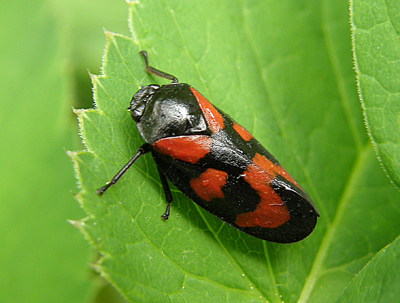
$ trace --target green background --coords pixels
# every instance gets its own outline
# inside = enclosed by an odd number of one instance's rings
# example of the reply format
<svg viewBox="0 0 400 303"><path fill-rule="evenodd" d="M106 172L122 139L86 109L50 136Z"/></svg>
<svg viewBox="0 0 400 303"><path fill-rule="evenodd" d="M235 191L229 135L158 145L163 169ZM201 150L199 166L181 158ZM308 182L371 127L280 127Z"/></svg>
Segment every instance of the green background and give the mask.
<svg viewBox="0 0 400 303"><path fill-rule="evenodd" d="M97 288L93 272L88 265L94 258L93 252L81 235L67 220L81 218L85 215L73 197L77 191L72 164L65 151L82 148L78 134L77 121L71 107L88 107L92 106L91 86L88 70L98 73L106 39L103 30L104 26L128 34L126 22L127 8L125 1L2 1L0 23L1 32L0 53L0 131L1 145L0 166L1 170L0 197L0 302L89 302L97 294Z"/></svg>
<svg viewBox="0 0 400 303"><path fill-rule="evenodd" d="M400 201L399 192L389 181L399 184L398 149L398 44L399 4L395 1L354 1L350 28L347 1L255 1L203 2L145 0L140 2L106 1L40 1L3 4L2 11L0 134L2 145L0 159L2 175L0 194L0 302L93 302L122 300L94 272L104 275L131 302L205 301L250 302L266 301L279 302L387 302L399 296L397 284L399 262ZM279 245L257 240L228 227L190 202L175 190L171 219L166 223L159 219L165 204L154 165L149 157L141 159L114 188L99 199L94 191L114 174L131 156L141 141L126 110L130 97L143 84L166 82L144 74L142 59L136 54L142 48L149 52L151 64L191 84L251 132L271 151L312 197L321 214L316 230L309 238L297 244ZM92 76L98 110L77 111L81 124L81 132L87 151L68 153L74 160L80 190L76 186L72 164L65 152L82 150L73 108L88 108L92 106L91 86L88 72L102 76ZM95 249L91 249L78 231L68 222L71 218ZM356 70L354 74L350 30L352 30ZM362 99L361 106L357 96L356 75ZM125 35L104 34L102 28ZM107 49L100 72L101 60L106 41ZM370 138L363 124L363 110ZM80 210L73 193L86 212Z"/></svg>

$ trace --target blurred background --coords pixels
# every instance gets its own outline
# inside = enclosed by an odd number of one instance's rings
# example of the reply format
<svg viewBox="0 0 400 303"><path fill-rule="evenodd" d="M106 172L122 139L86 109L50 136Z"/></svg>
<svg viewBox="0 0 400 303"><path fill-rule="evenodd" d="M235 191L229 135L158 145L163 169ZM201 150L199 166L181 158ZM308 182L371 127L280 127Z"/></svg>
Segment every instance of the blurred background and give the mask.
<svg viewBox="0 0 400 303"><path fill-rule="evenodd" d="M0 136L1 144L0 167L1 171L0 206L0 302L100 302L98 292L104 290L101 280L97 279L89 264L96 257L84 238L67 220L78 220L86 217L73 196L77 190L71 161L66 154L66 150L79 150L83 148L78 135L77 120L71 109L92 107L91 85L88 73L99 74L102 54L106 40L103 29L129 35L127 23L128 7L124 1L96 0L73 1L61 0L41 0L3 1L0 20L1 35L0 52L0 90Z"/></svg>

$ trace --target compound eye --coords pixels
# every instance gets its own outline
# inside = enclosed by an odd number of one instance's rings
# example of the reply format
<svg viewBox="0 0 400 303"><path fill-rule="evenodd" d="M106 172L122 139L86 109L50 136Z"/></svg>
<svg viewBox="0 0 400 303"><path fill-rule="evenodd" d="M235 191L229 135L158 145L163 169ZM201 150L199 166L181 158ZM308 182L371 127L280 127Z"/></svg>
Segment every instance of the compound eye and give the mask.
<svg viewBox="0 0 400 303"><path fill-rule="evenodd" d="M130 104L130 107L128 107L128 111L132 111L131 112L132 117L135 122L139 122L146 108L146 106L160 87L161 86L155 85L148 85L150 86L145 86L135 93Z"/></svg>

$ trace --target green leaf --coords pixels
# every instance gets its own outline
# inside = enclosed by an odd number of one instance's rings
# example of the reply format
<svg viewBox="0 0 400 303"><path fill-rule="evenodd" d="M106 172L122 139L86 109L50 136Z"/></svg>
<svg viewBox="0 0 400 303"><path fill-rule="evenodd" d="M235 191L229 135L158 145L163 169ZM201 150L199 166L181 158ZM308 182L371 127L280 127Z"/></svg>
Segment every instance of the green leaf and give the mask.
<svg viewBox="0 0 400 303"><path fill-rule="evenodd" d="M75 185L70 161L65 154L64 147L77 148L76 123L66 99L65 60L65 44L62 40L63 25L50 9L48 1L28 1L2 2L0 25L2 32L2 42L0 46L1 69L0 78L0 136L1 140L0 157L1 176L0 191L0 302L58 302L73 303L81 301L87 295L90 284L88 277L87 259L90 253L89 248L66 219L83 217L84 213L74 202L71 192Z"/></svg>
<svg viewBox="0 0 400 303"><path fill-rule="evenodd" d="M148 0L140 3L130 2L130 25L133 38L107 33L107 45L101 75L92 77L97 110L78 111L82 137L88 150L71 154L74 160L81 191L77 198L89 216L79 225L85 236L104 256L94 265L131 302L198 301L259 302L327 302L336 300L358 271L382 248L396 238L400 227L399 194L389 182L380 168L364 129L352 68L347 1L328 1L323 3L293 0L282 3L242 1L216 2L211 0L188 4L184 1L161 2ZM174 188L171 218L165 223L160 217L165 208L165 201L155 165L150 156L144 156L111 188L101 197L96 196L96 189L103 185L128 161L143 142L127 109L132 96L142 84L168 82L145 74L143 60L137 53L143 49L148 51L151 65L176 76L182 82L189 83L248 130L268 149L272 152L310 195L321 213L316 229L307 239L295 244L283 245L265 242L237 231L198 207Z"/></svg>
<svg viewBox="0 0 400 303"><path fill-rule="evenodd" d="M396 302L400 295L400 290L398 286L400 283L400 278L399 274L400 268L400 238L397 238L395 241L380 251L362 270L353 280L349 285L343 295L339 298L338 302L342 303L347 302Z"/></svg>
<svg viewBox="0 0 400 303"><path fill-rule="evenodd" d="M400 136L399 132L400 122L399 116L400 108L400 41L400 24L399 20L400 6L399 1L377 1L373 0L363 1L353 0L352 5L352 19L353 45L359 89L367 127L375 149L384 169L396 185L400 187Z"/></svg>

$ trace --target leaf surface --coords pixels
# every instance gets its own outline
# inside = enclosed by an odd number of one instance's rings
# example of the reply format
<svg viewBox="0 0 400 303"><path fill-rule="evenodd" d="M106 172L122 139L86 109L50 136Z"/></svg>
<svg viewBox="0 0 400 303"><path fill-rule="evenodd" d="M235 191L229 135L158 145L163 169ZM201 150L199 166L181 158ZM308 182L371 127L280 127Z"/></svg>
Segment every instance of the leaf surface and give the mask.
<svg viewBox="0 0 400 303"><path fill-rule="evenodd" d="M330 1L321 3L294 0L285 3L241 1L220 2L208 1L197 2L189 7L185 1L161 1L130 2L130 25L133 38L107 33L108 41L101 75L92 77L97 110L79 111L81 130L87 150L73 154L82 191L77 198L89 215L80 227L88 239L104 256L95 266L132 302L171 301L219 301L324 302L335 301L354 276L372 256L396 237L400 227L399 196L380 168L364 129L353 75L347 7L347 2ZM100 198L94 192L107 181L131 158L142 141L129 114L126 110L133 95L141 85L168 82L145 74L143 60L137 53L143 49L148 51L151 65L176 76L182 82L188 83L246 128L274 155L312 197L321 214L316 230L304 241L288 245L273 244L253 238L230 227L198 207L174 188L171 218L166 223L159 218L165 208L164 196L155 166L150 156L144 156L111 188Z"/></svg>
<svg viewBox="0 0 400 303"><path fill-rule="evenodd" d="M354 55L359 89L367 127L376 152L384 169L395 184L400 187L400 120L399 116L400 110L400 27L400 3L396 1L363 1L353 0L352 5L352 24Z"/></svg>
<svg viewBox="0 0 400 303"><path fill-rule="evenodd" d="M358 274L349 285L343 295L339 298L338 303L351 302L396 302L400 294L400 290L398 286L400 282L400 278L398 274L400 269L400 238L397 238L394 242L382 249Z"/></svg>

